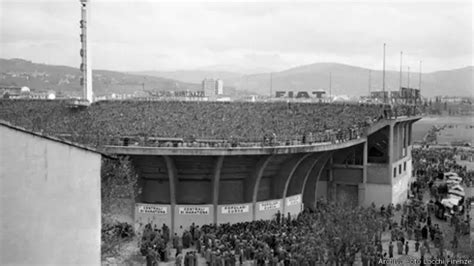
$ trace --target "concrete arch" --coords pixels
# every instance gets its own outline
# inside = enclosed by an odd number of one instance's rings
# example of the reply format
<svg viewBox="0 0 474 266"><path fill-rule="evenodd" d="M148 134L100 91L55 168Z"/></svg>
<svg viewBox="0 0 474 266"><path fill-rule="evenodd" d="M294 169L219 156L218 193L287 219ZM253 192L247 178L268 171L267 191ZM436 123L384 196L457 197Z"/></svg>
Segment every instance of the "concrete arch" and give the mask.
<svg viewBox="0 0 474 266"><path fill-rule="evenodd" d="M251 175L246 179L245 184L245 194L244 196L245 202L252 202L256 201L258 192L258 187L261 179L263 175L265 169L270 162L274 157L274 155L269 155L271 156L266 156L262 158L257 162Z"/></svg>
<svg viewBox="0 0 474 266"><path fill-rule="evenodd" d="M327 152L318 157L317 161L310 170L305 177L302 188L303 200L307 207L314 208L314 204L316 200L316 183L318 182L322 172L322 170L331 156L332 156L333 152Z"/></svg>
<svg viewBox="0 0 474 266"><path fill-rule="evenodd" d="M249 175L245 182L244 196L245 202L252 202L253 208L252 219L255 220L256 212L255 208L257 197L259 184L262 177L264 171L269 162L274 158L274 155L271 155L263 157L257 162L251 175Z"/></svg>
<svg viewBox="0 0 474 266"><path fill-rule="evenodd" d="M274 180L273 193L273 198L277 199L284 198L284 195L288 186L289 181L302 161L311 155L311 153L306 153L308 154L303 154L292 158L283 164L280 169L279 173Z"/></svg>
<svg viewBox="0 0 474 266"><path fill-rule="evenodd" d="M296 170L303 161L307 158L313 154L308 153L301 156L300 157L295 164L288 175L283 186L283 191L279 194L277 194L277 197L279 197L283 199L284 201L282 205L282 213L285 214L286 212L286 202L285 200L289 184Z"/></svg>
<svg viewBox="0 0 474 266"><path fill-rule="evenodd" d="M177 172L175 164L173 159L169 156L165 155L163 157L165 161L166 166L169 180L170 192L170 203L171 225L171 235L174 235L175 214L176 198L176 186L178 185Z"/></svg>
<svg viewBox="0 0 474 266"><path fill-rule="evenodd" d="M307 158L300 166L296 171L294 176L289 184L289 185L288 189L286 193L292 195L303 193L303 186L315 165L322 156L325 153L315 153L311 155L313 156Z"/></svg>
<svg viewBox="0 0 474 266"><path fill-rule="evenodd" d="M318 190L318 186L320 179L321 175L327 164L333 153L331 152L330 156L327 157L320 168L319 167L318 172L315 186L314 191L315 198L314 196L314 202L313 206L316 206L318 197L317 190Z"/></svg>
<svg viewBox="0 0 474 266"><path fill-rule="evenodd" d="M316 166L321 163L323 161L325 162L322 164L325 164L327 160L331 157L333 152L325 152L318 157L315 163L311 169L310 169L305 177L301 190L301 193L304 193L306 188L307 183L311 175L317 168Z"/></svg>
<svg viewBox="0 0 474 266"><path fill-rule="evenodd" d="M306 166L302 164L306 159L313 155L314 154L309 153L302 156L301 156L290 173L284 184L283 190L281 194L281 198L286 198L289 186L292 180L295 175L298 168L298 167L302 167ZM310 160L309 162L311 162Z"/></svg>

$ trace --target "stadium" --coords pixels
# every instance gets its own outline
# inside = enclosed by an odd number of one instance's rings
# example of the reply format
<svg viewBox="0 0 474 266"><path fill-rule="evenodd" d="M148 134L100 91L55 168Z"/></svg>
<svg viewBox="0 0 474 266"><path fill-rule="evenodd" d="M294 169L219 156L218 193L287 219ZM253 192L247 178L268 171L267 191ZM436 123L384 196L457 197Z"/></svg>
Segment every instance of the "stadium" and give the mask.
<svg viewBox="0 0 474 266"><path fill-rule="evenodd" d="M421 96L422 76L424 97L449 88L450 93L468 91L467 80L472 81L472 67L423 73L420 59L418 74L409 68L421 54L417 40L392 33L398 28L409 32L413 23L406 27L389 16L383 21L396 23L388 32L378 16L363 30L365 14L404 14L398 20L411 22L409 15L422 19L421 8L388 9L349 7L350 14L338 9L324 11L324 5L301 5L299 10L272 4L265 5L265 10L236 3L228 10L202 4L207 13L199 13L199 6L185 5L172 6L147 3L119 4L113 3L101 12L102 3L97 3L98 16L91 20L91 0L80 0L80 16L76 17L80 31L80 68L35 63L21 59L0 59L0 104L0 264L11 265L201 265L220 266L237 265L278 266L414 264L472 264L472 230L474 172L470 168L474 154L469 143L453 142L449 134L462 131L458 125L437 126L417 132L412 125L428 114L449 113L446 124L451 124L453 114L471 114L471 100L455 96L451 107L437 95L434 102ZM34 41L35 53L55 61L66 56L74 29L63 26L55 29L68 35L56 50L50 50L56 41ZM61 22L72 15L59 15L63 5L40 3L46 17L37 20L48 26L47 38ZM409 40L400 52L399 74L386 61L386 46L398 47L390 35ZM357 59L357 65L377 61L372 45L384 40L382 70L355 66L349 61ZM307 63L315 57L325 61L328 51L346 63ZM27 3L16 14L14 6L5 5L13 21L27 10L33 4ZM427 52L422 60L447 63L446 56L436 57ZM10 25L13 37L21 37L20 21ZM26 41L11 43L23 58ZM200 26L199 22L230 26L229 30L216 30L210 25ZM238 48L241 34L252 49ZM421 36L424 43L439 41L427 34ZM245 13L244 26L238 27L238 13ZM410 73L417 76L417 87L410 86ZM364 32L367 38L354 38L351 32ZM259 30L259 25L272 24L275 29ZM93 73L91 48L97 52ZM459 125L470 131L463 116ZM432 18L436 10L424 6ZM355 27L346 33L347 22ZM415 144L417 133L425 135ZM443 29L438 27L433 31L442 35ZM174 19L167 27L167 15ZM226 46L219 43L220 37L225 38ZM160 71L142 69L148 65ZM205 65L222 61L230 64ZM97 29L97 36L88 31L93 28ZM389 51L388 60L393 61L393 53ZM142 27L126 28L135 23ZM186 38L173 43L177 36Z"/></svg>
<svg viewBox="0 0 474 266"><path fill-rule="evenodd" d="M137 199L130 199L130 208L123 213L134 221L137 232L147 223L170 226L172 233L180 234L193 223L197 225L232 223L273 219L278 212L296 217L303 209L314 209L319 198L359 206L398 204L406 200L412 172L411 152L412 142L412 124L419 119L412 108L399 106L397 110L388 110L382 105L281 102L248 102L110 101L96 102L85 108L74 108L66 101L2 100L0 104L0 119L30 131L94 148L109 156L120 157L127 156L138 174L141 194Z"/></svg>

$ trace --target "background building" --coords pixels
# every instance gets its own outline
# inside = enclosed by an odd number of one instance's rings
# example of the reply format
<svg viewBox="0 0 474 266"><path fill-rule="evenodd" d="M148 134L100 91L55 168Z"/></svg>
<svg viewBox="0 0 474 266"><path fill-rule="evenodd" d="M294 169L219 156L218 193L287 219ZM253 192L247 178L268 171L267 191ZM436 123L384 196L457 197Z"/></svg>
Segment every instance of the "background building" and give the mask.
<svg viewBox="0 0 474 266"><path fill-rule="evenodd" d="M216 95L216 81L213 79L207 79L207 78L202 81L202 90L203 90L206 97L211 97Z"/></svg>
<svg viewBox="0 0 474 266"><path fill-rule="evenodd" d="M216 95L220 95L224 94L223 80L219 79L217 79L216 82L215 86L216 90L216 92L215 90Z"/></svg>

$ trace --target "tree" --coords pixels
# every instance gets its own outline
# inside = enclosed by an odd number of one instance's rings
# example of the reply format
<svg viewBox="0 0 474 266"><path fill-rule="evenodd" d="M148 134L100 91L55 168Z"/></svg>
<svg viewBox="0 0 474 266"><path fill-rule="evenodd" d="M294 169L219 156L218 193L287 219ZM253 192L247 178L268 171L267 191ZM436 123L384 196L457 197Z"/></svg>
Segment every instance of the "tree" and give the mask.
<svg viewBox="0 0 474 266"><path fill-rule="evenodd" d="M132 225L123 222L119 222L115 217L131 208L123 208L122 204L134 203L140 192L138 184L138 177L128 157L120 157L116 159L105 158L102 160L101 175L102 225L102 233L101 237L102 241L101 250L103 259L108 256L116 256L121 253L122 244L130 240L134 235L133 229Z"/></svg>
<svg viewBox="0 0 474 266"><path fill-rule="evenodd" d="M102 216L107 219L112 217L116 211L114 207L122 200L127 199L134 202L141 192L138 183L138 176L129 158L127 157L120 157L117 159L111 159L105 158L102 160L101 175L101 188L102 210Z"/></svg>

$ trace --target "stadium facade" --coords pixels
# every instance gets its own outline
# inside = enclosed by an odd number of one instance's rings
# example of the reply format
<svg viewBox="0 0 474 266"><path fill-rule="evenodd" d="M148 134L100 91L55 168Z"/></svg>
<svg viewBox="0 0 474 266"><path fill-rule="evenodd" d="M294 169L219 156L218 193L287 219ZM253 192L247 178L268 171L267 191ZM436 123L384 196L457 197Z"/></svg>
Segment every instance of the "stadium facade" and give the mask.
<svg viewBox="0 0 474 266"><path fill-rule="evenodd" d="M143 192L135 205L133 216L137 227L150 222L157 225L166 224L171 227L172 232L180 234L193 223L197 225L210 224L231 223L273 218L276 213L296 215L305 208L314 208L318 199L344 201L348 204L367 206L373 203L377 205L396 204L405 200L408 195L408 187L412 174L412 125L421 117L399 117L395 119L383 119L370 126L362 137L338 143L319 143L311 145L276 146L266 147L157 147L135 146L105 146L105 151L111 154L129 156L140 177L139 182Z"/></svg>

